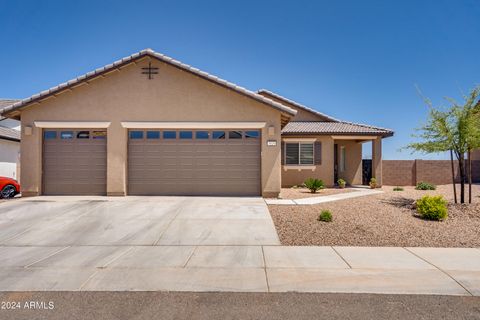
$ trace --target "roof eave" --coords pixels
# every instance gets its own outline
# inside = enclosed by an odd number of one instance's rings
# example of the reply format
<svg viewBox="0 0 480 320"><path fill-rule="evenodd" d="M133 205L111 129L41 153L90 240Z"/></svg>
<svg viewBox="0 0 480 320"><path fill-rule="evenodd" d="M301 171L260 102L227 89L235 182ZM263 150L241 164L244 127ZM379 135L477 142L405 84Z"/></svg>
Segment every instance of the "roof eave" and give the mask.
<svg viewBox="0 0 480 320"><path fill-rule="evenodd" d="M338 133L340 132L282 132L281 135L306 135L310 136L315 135L335 135L339 136L342 135L349 136L353 135L358 136L381 136L382 138L386 138L390 137L394 135L394 132L378 133L372 133L364 132L360 133L356 132L344 132Z"/></svg>
<svg viewBox="0 0 480 320"><path fill-rule="evenodd" d="M41 92L30 97L19 101L1 110L0 115L8 117L20 117L20 111L34 103L40 102L63 91L79 84L93 79L102 76L106 73L132 63L148 56L183 70L228 89L248 97L276 109L291 118L297 114L296 110L251 91L205 72L180 62L150 49L146 49L121 59L71 80Z"/></svg>

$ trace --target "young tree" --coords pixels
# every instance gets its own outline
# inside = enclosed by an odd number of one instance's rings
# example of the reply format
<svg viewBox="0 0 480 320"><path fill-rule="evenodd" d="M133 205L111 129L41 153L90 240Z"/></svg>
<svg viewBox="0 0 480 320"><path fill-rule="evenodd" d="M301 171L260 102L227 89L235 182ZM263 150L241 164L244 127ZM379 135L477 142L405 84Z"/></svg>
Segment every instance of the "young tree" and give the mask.
<svg viewBox="0 0 480 320"><path fill-rule="evenodd" d="M453 99L446 99L452 104L449 108L445 110L434 108L430 100L423 98L430 110L426 124L417 130L421 133L413 136L420 139L422 141L409 144L406 148L427 153L434 153L450 151L452 166L452 173L453 189L456 203L456 189L454 172L453 167L453 153L458 161L458 170L460 177L460 202L465 203L465 185L466 177L465 154L471 150L480 146L480 110L478 99L480 92L480 86L471 91L469 96L464 97L464 105L457 104ZM469 168L468 172L469 182L469 197L471 202L471 165L469 156Z"/></svg>

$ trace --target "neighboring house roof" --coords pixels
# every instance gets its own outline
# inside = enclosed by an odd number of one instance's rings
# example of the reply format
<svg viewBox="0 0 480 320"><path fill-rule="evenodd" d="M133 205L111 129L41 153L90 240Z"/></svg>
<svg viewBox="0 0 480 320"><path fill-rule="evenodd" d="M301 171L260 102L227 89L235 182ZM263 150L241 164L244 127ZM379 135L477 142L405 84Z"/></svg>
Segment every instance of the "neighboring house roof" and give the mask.
<svg viewBox="0 0 480 320"><path fill-rule="evenodd" d="M392 130L383 128L375 127L367 125L345 122L341 121L335 122L317 121L313 122L295 121L291 121L283 128L282 133L287 135L291 134L326 134L349 135L353 134L356 135L379 135L385 137L392 136L394 132Z"/></svg>
<svg viewBox="0 0 480 320"><path fill-rule="evenodd" d="M291 116L295 115L297 111L265 97L259 94L249 90L188 65L162 54L156 52L151 49L145 49L141 51L90 72L44 91L19 101L3 109L0 114L9 114L13 111L18 110L32 103L40 100L76 85L82 82L90 80L119 67L129 64L146 56L152 57L207 80L244 95L274 108Z"/></svg>
<svg viewBox="0 0 480 320"><path fill-rule="evenodd" d="M5 127L0 126L0 139L1 139L20 142L20 131L13 129Z"/></svg>
<svg viewBox="0 0 480 320"><path fill-rule="evenodd" d="M276 98L282 100L295 106L308 112L315 114L324 118L329 121L341 121L337 119L320 112L297 102L289 99L278 94L265 89L261 89L256 92L260 94L264 93Z"/></svg>
<svg viewBox="0 0 480 320"><path fill-rule="evenodd" d="M2 110L8 106L9 106L19 101L20 100L12 99L1 99L0 97L0 115L2 111ZM6 118L1 116L0 117L0 121Z"/></svg>

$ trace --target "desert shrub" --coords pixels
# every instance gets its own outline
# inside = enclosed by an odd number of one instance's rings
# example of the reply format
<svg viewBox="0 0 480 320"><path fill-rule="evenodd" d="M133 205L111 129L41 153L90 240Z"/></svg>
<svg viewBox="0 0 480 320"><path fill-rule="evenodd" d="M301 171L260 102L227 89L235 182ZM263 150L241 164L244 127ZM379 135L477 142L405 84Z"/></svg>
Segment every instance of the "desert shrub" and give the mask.
<svg viewBox="0 0 480 320"><path fill-rule="evenodd" d="M340 179L337 180L337 182L340 188L345 188L346 184L346 181L345 180L340 178Z"/></svg>
<svg viewBox="0 0 480 320"><path fill-rule="evenodd" d="M377 182L376 178L371 178L369 184L370 188L372 188L373 189L377 187Z"/></svg>
<svg viewBox="0 0 480 320"><path fill-rule="evenodd" d="M324 182L321 180L312 178L308 178L304 183L306 187L307 188L312 192L310 193L315 193L319 190L323 189L324 187Z"/></svg>
<svg viewBox="0 0 480 320"><path fill-rule="evenodd" d="M438 188L433 184L426 182L424 182L420 181L415 188L417 190L434 190Z"/></svg>
<svg viewBox="0 0 480 320"><path fill-rule="evenodd" d="M393 190L394 191L404 191L404 188L397 186L398 187L394 187Z"/></svg>
<svg viewBox="0 0 480 320"><path fill-rule="evenodd" d="M322 210L322 211L317 219L319 221L327 222L331 222L333 220L332 213L328 210Z"/></svg>
<svg viewBox="0 0 480 320"><path fill-rule="evenodd" d="M433 220L445 220L448 216L447 205L447 201L441 196L425 196L416 201L416 205L417 211L424 219Z"/></svg>

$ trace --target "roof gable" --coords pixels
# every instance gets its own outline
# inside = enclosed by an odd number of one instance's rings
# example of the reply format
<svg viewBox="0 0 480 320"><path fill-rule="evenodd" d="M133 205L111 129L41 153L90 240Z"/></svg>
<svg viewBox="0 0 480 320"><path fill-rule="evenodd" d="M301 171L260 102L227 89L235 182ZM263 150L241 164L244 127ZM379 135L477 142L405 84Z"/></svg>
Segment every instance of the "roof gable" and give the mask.
<svg viewBox="0 0 480 320"><path fill-rule="evenodd" d="M55 95L63 91L76 86L83 82L87 82L126 65L148 56L154 58L178 68L191 73L206 80L210 81L227 89L234 91L280 111L280 112L288 117L296 116L297 111L280 103L220 78L164 55L156 52L151 49L146 49L141 51L90 72L44 91L19 101L0 110L0 114L11 117L18 117L20 110L34 103Z"/></svg>

